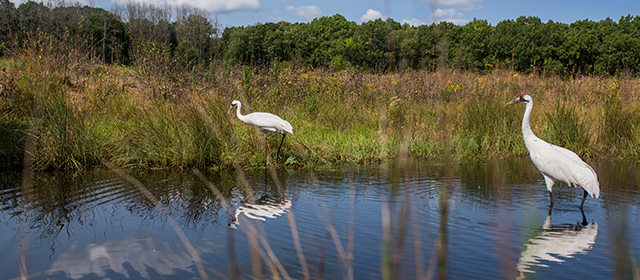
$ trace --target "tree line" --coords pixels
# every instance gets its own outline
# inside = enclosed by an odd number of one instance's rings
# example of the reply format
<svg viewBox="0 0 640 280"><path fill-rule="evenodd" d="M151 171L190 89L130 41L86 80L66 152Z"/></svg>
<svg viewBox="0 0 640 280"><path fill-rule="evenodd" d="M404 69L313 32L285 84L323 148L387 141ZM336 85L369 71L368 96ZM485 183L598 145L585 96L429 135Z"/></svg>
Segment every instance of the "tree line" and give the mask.
<svg viewBox="0 0 640 280"><path fill-rule="evenodd" d="M609 76L622 75L635 76L639 74L640 46L640 17L628 15L620 18L617 22L609 18L599 21L585 19L569 24L551 21L543 22L538 17L528 16L504 20L493 26L485 20L475 19L464 25L441 22L416 27L389 19L378 19L358 24L339 15L319 17L308 23L268 22L254 25L222 28L216 19L211 19L206 11L190 6L154 5L130 2L112 7L111 11L93 7L76 5L52 5L29 1L16 6L7 0L0 0L0 55L6 55L39 32L51 35L82 50L93 59L106 63L135 64L159 54L188 69L195 67L207 67L214 63L231 63L261 67L268 67L275 63L286 62L301 63L309 67L321 67L338 70L354 68L377 72L396 71L411 69L485 71L498 67L521 72L536 72L551 75L598 75Z"/></svg>
<svg viewBox="0 0 640 280"><path fill-rule="evenodd" d="M210 62L214 56L212 46L216 43L219 30L216 20L209 19L206 11L188 5L174 6L164 5L160 6L131 2L113 6L111 11L77 4L68 5L64 1L60 3L44 3L31 1L20 4L17 8L9 0L0 0L0 55L5 55L16 49L22 47L35 37L44 34L57 38L59 42L68 44L87 54L93 59L105 63L133 64L140 56L148 55L155 50L159 50L174 59L187 65L203 65Z"/></svg>

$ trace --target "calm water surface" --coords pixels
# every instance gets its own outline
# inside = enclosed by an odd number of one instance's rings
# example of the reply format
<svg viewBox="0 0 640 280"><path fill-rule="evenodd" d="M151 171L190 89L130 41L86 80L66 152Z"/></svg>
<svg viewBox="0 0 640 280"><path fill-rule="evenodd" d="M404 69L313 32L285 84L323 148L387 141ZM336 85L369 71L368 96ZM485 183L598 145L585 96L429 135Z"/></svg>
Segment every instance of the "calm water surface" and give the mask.
<svg viewBox="0 0 640 280"><path fill-rule="evenodd" d="M76 174L0 172L0 279L14 279L22 275L37 279L185 279L189 278L236 279L266 278L323 279L414 279L418 278L481 279L629 279L639 276L640 244L640 163L625 161L600 161L591 163L598 174L602 191L600 199L587 198L583 212L578 209L583 191L563 185L554 187L555 207L549 212L549 200L542 177L527 158L501 161L448 164L414 162L400 168L380 166L333 169L204 172L204 176L220 191L223 201L193 172L161 171L133 172L130 179L109 169L96 169Z"/></svg>

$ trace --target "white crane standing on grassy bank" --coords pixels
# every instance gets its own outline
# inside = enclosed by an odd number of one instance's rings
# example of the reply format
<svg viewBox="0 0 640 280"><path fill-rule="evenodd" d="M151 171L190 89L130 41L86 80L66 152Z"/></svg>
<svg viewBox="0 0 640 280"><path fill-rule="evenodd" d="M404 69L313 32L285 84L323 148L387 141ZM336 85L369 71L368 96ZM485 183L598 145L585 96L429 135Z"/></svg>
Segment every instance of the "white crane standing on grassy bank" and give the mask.
<svg viewBox="0 0 640 280"><path fill-rule="evenodd" d="M567 149L546 142L535 136L530 127L530 117L533 105L531 96L524 94L506 104L505 106L517 103L525 103L526 107L522 123L522 131L524 140L526 147L529 152L531 160L544 177L550 197L550 208L554 203L552 193L552 188L555 182L564 182L571 186L576 187L581 186L585 192L580 207L581 210L588 194L598 199L600 190L596 172L577 155L573 152Z"/></svg>
<svg viewBox="0 0 640 280"><path fill-rule="evenodd" d="M292 125L287 121L274 114L263 112L256 112L245 115L241 115L241 102L237 100L233 100L228 113L235 107L237 106L237 117L242 121L253 126L264 133L265 143L265 163L266 161L268 149L267 137L270 132L275 132L283 135L280 145L277 152L277 156L279 159L279 152L287 133L293 134Z"/></svg>

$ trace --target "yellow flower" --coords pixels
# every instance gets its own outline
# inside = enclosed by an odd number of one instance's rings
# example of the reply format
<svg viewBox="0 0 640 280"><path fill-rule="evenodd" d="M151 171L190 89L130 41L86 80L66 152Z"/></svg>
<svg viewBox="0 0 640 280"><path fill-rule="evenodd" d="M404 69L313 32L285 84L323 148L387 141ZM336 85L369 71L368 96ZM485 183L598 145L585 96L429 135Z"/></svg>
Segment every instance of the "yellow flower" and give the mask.
<svg viewBox="0 0 640 280"><path fill-rule="evenodd" d="M517 79L519 76L517 73L513 75L513 78Z"/></svg>

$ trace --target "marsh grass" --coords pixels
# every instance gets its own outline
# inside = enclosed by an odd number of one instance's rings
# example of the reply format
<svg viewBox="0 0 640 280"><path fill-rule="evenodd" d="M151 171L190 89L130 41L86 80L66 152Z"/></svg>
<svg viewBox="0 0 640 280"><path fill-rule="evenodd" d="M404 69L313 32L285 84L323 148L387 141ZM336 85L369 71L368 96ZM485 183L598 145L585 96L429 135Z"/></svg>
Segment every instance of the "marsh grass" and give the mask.
<svg viewBox="0 0 640 280"><path fill-rule="evenodd" d="M589 129L587 125L580 120L582 119L579 115L578 109L573 106L567 106L565 102L559 100L553 113L545 113L548 119L550 124L548 127L549 141L573 151L580 156L584 158L588 158L594 156L590 150L589 139L586 132Z"/></svg>
<svg viewBox="0 0 640 280"><path fill-rule="evenodd" d="M5 167L19 166L23 160L25 147L25 137L24 132L28 126L23 120L17 119L0 119L0 139L4 139L0 143L0 167Z"/></svg>
<svg viewBox="0 0 640 280"><path fill-rule="evenodd" d="M275 150L281 137L273 134L268 138L270 163L298 166L392 162L403 153L410 157L438 159L448 150L453 159L478 159L527 156L519 128L524 109L517 106L503 107L505 103L524 92L534 96L535 106L531 122L536 135L554 144L565 146L584 157L640 158L639 96L640 80L636 78L579 77L564 79L558 77L518 74L499 68L484 74L418 70L408 70L398 73L374 74L353 70L332 71L321 69L310 70L293 63L276 63L269 69L213 63L209 69L183 69L175 66L164 49L151 47L135 55L133 67L100 65L87 61L76 51L41 34L1 64L0 120L4 124L0 132L9 139L0 146L3 163L18 161L24 150L25 135L33 134L36 140L35 169L80 169L107 160L121 167L140 168L229 168L236 162L248 167L265 166L263 135L226 112L232 99L243 101L243 113L262 111L275 113L293 124L295 136L286 138L281 153L283 159L275 161Z"/></svg>
<svg viewBox="0 0 640 280"><path fill-rule="evenodd" d="M504 108L504 102L500 102L498 98L493 98L490 96L480 95L465 104L461 110L460 119L455 122L457 126L452 132L453 135L451 143L453 152L465 158L470 158L475 157L484 158L499 155L508 156L512 156L523 152L521 143L518 138L520 134L520 116L513 110L508 110Z"/></svg>
<svg viewBox="0 0 640 280"><path fill-rule="evenodd" d="M640 108L637 103L632 105L625 105L616 93L604 101L603 112L604 110L602 133L604 139L608 142L614 144L610 146L610 153L614 156L619 156L630 155L637 158L640 152L637 146L639 134L638 124L640 121Z"/></svg>

